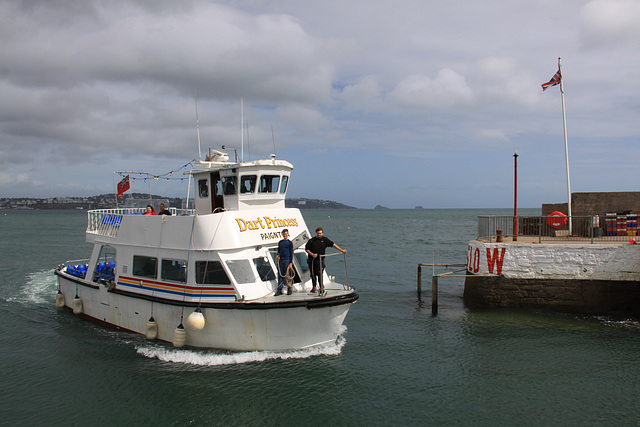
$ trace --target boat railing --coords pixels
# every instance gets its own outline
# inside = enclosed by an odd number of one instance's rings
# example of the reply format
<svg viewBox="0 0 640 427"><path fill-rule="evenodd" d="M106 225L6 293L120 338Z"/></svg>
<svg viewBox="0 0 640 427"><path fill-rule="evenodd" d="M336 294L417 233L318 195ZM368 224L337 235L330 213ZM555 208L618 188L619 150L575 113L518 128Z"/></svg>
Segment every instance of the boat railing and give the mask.
<svg viewBox="0 0 640 427"><path fill-rule="evenodd" d="M90 260L91 259L79 259L77 260L68 260L61 264L63 266L75 265L82 264L88 264Z"/></svg>
<svg viewBox="0 0 640 427"><path fill-rule="evenodd" d="M345 282L342 287L346 290L351 289L351 286L349 285L349 281L347 261L347 254L345 253L331 253L329 254L321 255L322 258L325 259L329 257L338 256L342 255L345 271ZM274 260L277 254L277 248L272 248L274 249L269 249L269 252L272 253Z"/></svg>
<svg viewBox="0 0 640 427"><path fill-rule="evenodd" d="M321 255L321 257L325 259L331 257L338 256L342 255L344 264L345 272L345 284L344 282L343 287L346 291L346 289L350 289L348 272L347 261L347 254L345 253L331 253L329 254Z"/></svg>
<svg viewBox="0 0 640 427"><path fill-rule="evenodd" d="M147 208L113 208L111 209L100 209L88 211L87 233L96 234L111 237L116 237L124 215L143 215ZM170 208L172 215L177 216L194 215L195 209L184 209Z"/></svg>
<svg viewBox="0 0 640 427"><path fill-rule="evenodd" d="M637 217L629 215L622 219L614 218L601 218L597 215L591 216L569 216L560 215L538 216L518 216L506 215L504 216L479 216L477 226L477 239L491 242L510 241L523 241L552 242L571 241L591 243L627 242L631 239L635 240L637 233Z"/></svg>

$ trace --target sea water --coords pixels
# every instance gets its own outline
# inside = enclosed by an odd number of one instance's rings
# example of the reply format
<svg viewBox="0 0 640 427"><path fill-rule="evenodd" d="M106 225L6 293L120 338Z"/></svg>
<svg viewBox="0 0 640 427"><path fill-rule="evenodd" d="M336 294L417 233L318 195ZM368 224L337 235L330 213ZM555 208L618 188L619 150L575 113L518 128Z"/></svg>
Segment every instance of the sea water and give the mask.
<svg viewBox="0 0 640 427"><path fill-rule="evenodd" d="M74 211L0 211L0 367L0 422L4 425L231 425L256 426L309 425L640 425L640 327L635 320L560 314L537 310L471 310L462 302L463 278L439 279L439 311L435 317L431 314L430 267L423 267L423 298L415 292L418 263L465 263L467 241L475 237L477 215L509 214L509 210L335 210L302 211L311 231L322 225L325 235L347 250L346 267L342 257L329 258L329 273L357 288L361 299L351 307L339 340L325 347L285 352L233 352L176 348L132 334L95 325L55 307L56 280L53 271L60 262L88 258L91 248L85 241L86 213ZM521 214L538 215L537 209Z"/></svg>

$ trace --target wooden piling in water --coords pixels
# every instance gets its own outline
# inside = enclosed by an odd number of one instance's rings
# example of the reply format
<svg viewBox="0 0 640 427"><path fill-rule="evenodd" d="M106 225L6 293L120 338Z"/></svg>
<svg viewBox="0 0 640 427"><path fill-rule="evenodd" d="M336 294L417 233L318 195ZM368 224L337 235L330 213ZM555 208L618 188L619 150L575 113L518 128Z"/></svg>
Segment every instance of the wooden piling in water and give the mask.
<svg viewBox="0 0 640 427"><path fill-rule="evenodd" d="M438 311L438 276L433 274L432 279L432 315L437 315Z"/></svg>
<svg viewBox="0 0 640 427"><path fill-rule="evenodd" d="M466 272L466 264L434 264L419 263L417 270L417 290L418 298L421 299L422 283L422 265L436 267L434 266L448 267L465 267L464 269ZM438 277L441 275L435 275L435 268L432 277L432 315L437 315L438 311ZM467 277L463 276L453 275L449 273L445 273L441 276L450 277Z"/></svg>

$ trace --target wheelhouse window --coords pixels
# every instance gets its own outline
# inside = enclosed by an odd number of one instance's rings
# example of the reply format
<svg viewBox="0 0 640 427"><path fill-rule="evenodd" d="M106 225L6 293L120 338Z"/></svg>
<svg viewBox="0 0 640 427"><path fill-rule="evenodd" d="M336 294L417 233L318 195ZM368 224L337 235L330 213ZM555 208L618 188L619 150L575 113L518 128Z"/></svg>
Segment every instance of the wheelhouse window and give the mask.
<svg viewBox="0 0 640 427"><path fill-rule="evenodd" d="M280 193L284 193L286 192L289 176L285 175L281 177L282 178L280 186Z"/></svg>
<svg viewBox="0 0 640 427"><path fill-rule="evenodd" d="M133 274L136 276L150 278L155 279L157 276L157 258L153 257L142 256L134 255L133 260Z"/></svg>
<svg viewBox="0 0 640 427"><path fill-rule="evenodd" d="M187 263L185 260L181 260L163 259L161 265L161 279L171 281L182 283L186 283L187 273Z"/></svg>
<svg viewBox="0 0 640 427"><path fill-rule="evenodd" d="M262 175L260 179L260 183L259 192L266 193L277 192L279 184L280 179L280 175Z"/></svg>
<svg viewBox="0 0 640 427"><path fill-rule="evenodd" d="M197 284L231 284L230 280L219 261L196 261L195 268L196 266L196 276L195 280Z"/></svg>
<svg viewBox="0 0 640 427"><path fill-rule="evenodd" d="M257 177L256 175L245 175L241 177L241 193L246 194L254 193L256 185Z"/></svg>
<svg viewBox="0 0 640 427"><path fill-rule="evenodd" d="M222 177L223 189L224 195L235 195L236 193L236 180L237 182L236 176L224 176L226 177Z"/></svg>
<svg viewBox="0 0 640 427"><path fill-rule="evenodd" d="M202 179L198 181L198 191L199 197L203 198L208 197L209 193L208 184L208 180L206 179Z"/></svg>
<svg viewBox="0 0 640 427"><path fill-rule="evenodd" d="M276 279L275 275L270 263L266 257L261 257L253 259L254 264L259 275L262 281L268 281Z"/></svg>

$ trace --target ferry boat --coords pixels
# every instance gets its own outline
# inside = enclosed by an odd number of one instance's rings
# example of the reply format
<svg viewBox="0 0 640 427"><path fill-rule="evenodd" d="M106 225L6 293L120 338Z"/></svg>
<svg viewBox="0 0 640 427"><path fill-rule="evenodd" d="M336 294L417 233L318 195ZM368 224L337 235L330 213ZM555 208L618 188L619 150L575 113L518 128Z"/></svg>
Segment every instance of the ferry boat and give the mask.
<svg viewBox="0 0 640 427"><path fill-rule="evenodd" d="M272 155L267 159L251 161L230 161L227 153L211 149L204 161L197 161L188 173L195 190L194 209L172 209L172 215L142 215L143 209L128 208L89 210L86 240L94 245L90 260L66 261L56 269L58 288L56 304L92 321L145 335L149 338L170 342L177 347L185 346L243 351L300 349L335 342L351 305L357 301L359 295L351 285L338 283L323 270L323 293L312 292L311 278L304 247L310 236L300 210L285 207L285 197L293 165ZM284 228L289 231L294 247L294 271L289 274L292 292L276 296L278 270L275 252Z"/></svg>

